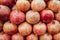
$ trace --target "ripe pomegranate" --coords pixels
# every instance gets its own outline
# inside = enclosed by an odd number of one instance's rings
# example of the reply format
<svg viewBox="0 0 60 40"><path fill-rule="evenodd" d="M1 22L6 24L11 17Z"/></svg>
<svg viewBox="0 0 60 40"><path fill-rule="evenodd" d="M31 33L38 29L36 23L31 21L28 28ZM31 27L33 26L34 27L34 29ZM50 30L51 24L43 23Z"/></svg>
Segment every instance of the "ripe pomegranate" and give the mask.
<svg viewBox="0 0 60 40"><path fill-rule="evenodd" d="M26 21L31 24L35 24L39 22L40 20L40 14L38 12L30 10L30 12L29 10L26 14Z"/></svg>
<svg viewBox="0 0 60 40"><path fill-rule="evenodd" d="M54 13L50 10L44 10L40 12L42 21L46 23L47 23L51 22L54 18Z"/></svg>
<svg viewBox="0 0 60 40"><path fill-rule="evenodd" d="M53 21L47 24L47 28L49 33L51 34L55 34L59 32L60 30L60 24L57 20L53 20Z"/></svg>
<svg viewBox="0 0 60 40"><path fill-rule="evenodd" d="M60 9L60 1L49 1L48 4L48 8L55 12L58 12Z"/></svg>
<svg viewBox="0 0 60 40"><path fill-rule="evenodd" d="M16 5L17 9L22 11L26 11L30 9L30 5L29 1L25 0L18 0L16 3Z"/></svg>
<svg viewBox="0 0 60 40"><path fill-rule="evenodd" d="M53 38L55 40L60 40L60 33L58 33L54 35Z"/></svg>
<svg viewBox="0 0 60 40"><path fill-rule="evenodd" d="M46 30L46 25L44 23L40 22L38 23L33 26L33 30L34 34L39 35L45 34Z"/></svg>
<svg viewBox="0 0 60 40"><path fill-rule="evenodd" d="M1 5L0 6L0 20L3 21L7 20L10 14L10 10L7 6Z"/></svg>
<svg viewBox="0 0 60 40"><path fill-rule="evenodd" d="M12 36L12 40L24 40L24 37L22 36L18 33L17 33L13 35Z"/></svg>
<svg viewBox="0 0 60 40"><path fill-rule="evenodd" d="M27 36L26 39L27 40L38 40L38 36L34 35L35 34L31 34Z"/></svg>
<svg viewBox="0 0 60 40"><path fill-rule="evenodd" d="M17 25L14 24L9 22L5 22L3 26L3 31L6 33L11 35L16 33L17 31Z"/></svg>
<svg viewBox="0 0 60 40"><path fill-rule="evenodd" d="M0 40L10 40L10 36L7 34L2 33L1 35L0 33Z"/></svg>
<svg viewBox="0 0 60 40"><path fill-rule="evenodd" d="M9 7L11 7L15 4L16 0L0 0L0 5L5 5Z"/></svg>
<svg viewBox="0 0 60 40"><path fill-rule="evenodd" d="M47 33L45 34L40 36L39 39L40 40L52 40L52 35L51 35Z"/></svg>
<svg viewBox="0 0 60 40"><path fill-rule="evenodd" d="M60 11L56 14L55 15L56 20L60 21Z"/></svg>
<svg viewBox="0 0 60 40"><path fill-rule="evenodd" d="M24 36L29 35L32 31L32 27L29 23L25 22L21 23L18 27L18 30L21 35Z"/></svg>
<svg viewBox="0 0 60 40"><path fill-rule="evenodd" d="M25 14L22 12L17 10L13 10L10 15L10 21L15 24L18 24L24 21L25 19Z"/></svg>
<svg viewBox="0 0 60 40"><path fill-rule="evenodd" d="M44 1L42 0L34 0L31 2L31 6L32 10L36 11L40 11L44 9L45 9L46 5Z"/></svg>

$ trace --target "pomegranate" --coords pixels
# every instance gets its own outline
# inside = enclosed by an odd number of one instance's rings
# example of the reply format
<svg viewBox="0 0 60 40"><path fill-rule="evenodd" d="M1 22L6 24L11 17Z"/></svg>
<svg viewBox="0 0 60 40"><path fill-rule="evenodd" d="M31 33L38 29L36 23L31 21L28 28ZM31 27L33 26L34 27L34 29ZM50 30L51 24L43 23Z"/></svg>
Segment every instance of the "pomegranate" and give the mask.
<svg viewBox="0 0 60 40"><path fill-rule="evenodd" d="M39 22L40 20L40 14L38 12L30 10L30 12L29 10L26 14L26 21L31 24L35 24Z"/></svg>
<svg viewBox="0 0 60 40"><path fill-rule="evenodd" d="M24 40L24 37L22 36L18 33L17 33L13 35L12 36L12 40Z"/></svg>
<svg viewBox="0 0 60 40"><path fill-rule="evenodd" d="M16 3L16 5L17 9L22 11L26 11L30 9L30 5L29 1L25 0L18 0Z"/></svg>
<svg viewBox="0 0 60 40"><path fill-rule="evenodd" d="M31 34L27 36L26 39L27 40L38 40L38 36L34 35L35 34Z"/></svg>
<svg viewBox="0 0 60 40"><path fill-rule="evenodd" d="M54 18L54 13L50 10L44 10L40 12L42 21L46 23L47 23L51 22Z"/></svg>
<svg viewBox="0 0 60 40"><path fill-rule="evenodd" d="M5 5L9 7L11 7L15 4L16 0L0 0L0 5Z"/></svg>
<svg viewBox="0 0 60 40"><path fill-rule="evenodd" d="M55 34L59 32L60 30L60 24L57 20L53 20L53 21L47 24L47 28L49 33L51 34Z"/></svg>
<svg viewBox="0 0 60 40"><path fill-rule="evenodd" d="M21 23L18 27L18 30L21 35L24 36L29 35L32 31L32 27L29 23L25 22Z"/></svg>
<svg viewBox="0 0 60 40"><path fill-rule="evenodd" d="M24 21L25 19L25 14L22 12L17 10L13 10L10 15L10 21L15 24L18 24Z"/></svg>
<svg viewBox="0 0 60 40"><path fill-rule="evenodd" d="M42 35L45 34L46 30L46 25L44 23L40 22L34 25L33 26L33 30L34 34L38 35Z"/></svg>
<svg viewBox="0 0 60 40"><path fill-rule="evenodd" d="M47 33L45 34L40 36L39 39L40 40L52 40L52 35L51 35Z"/></svg>
<svg viewBox="0 0 60 40"><path fill-rule="evenodd" d="M44 1L42 0L34 0L31 2L31 6L32 10L36 11L40 11L44 9L45 9L46 5Z"/></svg>
<svg viewBox="0 0 60 40"><path fill-rule="evenodd" d="M48 4L48 8L55 12L58 12L60 9L60 1L49 1Z"/></svg>
<svg viewBox="0 0 60 40"><path fill-rule="evenodd" d="M5 33L1 34L0 35L0 40L10 40L10 36L7 34L3 34Z"/></svg>
<svg viewBox="0 0 60 40"><path fill-rule="evenodd" d="M0 6L0 20L2 21L6 21L8 18L10 14L10 10L7 6L1 5Z"/></svg>
<svg viewBox="0 0 60 40"><path fill-rule="evenodd" d="M3 31L6 33L11 35L16 33L17 31L17 25L14 24L9 22L5 22L3 26Z"/></svg>
<svg viewBox="0 0 60 40"><path fill-rule="evenodd" d="M56 20L60 21L60 11L56 14L55 15Z"/></svg>
<svg viewBox="0 0 60 40"><path fill-rule="evenodd" d="M55 40L60 40L60 33L58 33L54 35L53 38Z"/></svg>

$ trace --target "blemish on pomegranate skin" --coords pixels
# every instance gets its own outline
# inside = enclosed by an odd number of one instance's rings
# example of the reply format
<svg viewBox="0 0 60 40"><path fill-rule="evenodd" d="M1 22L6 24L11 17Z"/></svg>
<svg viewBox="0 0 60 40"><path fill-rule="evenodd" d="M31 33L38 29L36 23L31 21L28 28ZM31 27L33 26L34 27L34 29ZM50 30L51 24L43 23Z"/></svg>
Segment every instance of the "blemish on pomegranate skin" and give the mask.
<svg viewBox="0 0 60 40"><path fill-rule="evenodd" d="M52 21L53 20L53 16L49 14L46 14L43 18L44 22L48 22L47 23Z"/></svg>

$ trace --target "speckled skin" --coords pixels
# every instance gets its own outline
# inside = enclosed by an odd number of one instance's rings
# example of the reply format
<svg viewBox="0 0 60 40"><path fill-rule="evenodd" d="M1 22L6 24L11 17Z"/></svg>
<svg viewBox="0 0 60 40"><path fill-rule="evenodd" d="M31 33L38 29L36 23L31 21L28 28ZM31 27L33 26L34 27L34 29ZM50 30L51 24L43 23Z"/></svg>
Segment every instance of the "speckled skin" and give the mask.
<svg viewBox="0 0 60 40"><path fill-rule="evenodd" d="M48 33L53 34L59 33L60 29L60 24L57 20L53 20L53 21L47 24Z"/></svg>
<svg viewBox="0 0 60 40"><path fill-rule="evenodd" d="M46 23L47 23L51 22L54 18L54 13L50 10L44 10L40 12L41 16L41 20Z"/></svg>
<svg viewBox="0 0 60 40"><path fill-rule="evenodd" d="M19 24L25 20L25 14L22 12L17 10L13 10L10 15L10 21L15 24Z"/></svg>
<svg viewBox="0 0 60 40"><path fill-rule="evenodd" d="M21 35L24 36L29 35L32 31L32 27L29 23L25 22L21 23L18 27L18 30Z"/></svg>
<svg viewBox="0 0 60 40"><path fill-rule="evenodd" d="M26 11L30 9L30 5L29 1L25 0L19 0L16 2L16 6L18 10L22 11Z"/></svg>
<svg viewBox="0 0 60 40"><path fill-rule="evenodd" d="M46 33L46 25L44 23L40 22L34 25L33 26L33 30L34 34L38 35L42 35Z"/></svg>
<svg viewBox="0 0 60 40"><path fill-rule="evenodd" d="M45 34L40 36L39 39L40 40L52 40L52 35L47 33Z"/></svg>
<svg viewBox="0 0 60 40"><path fill-rule="evenodd" d="M3 34L5 33L1 34L0 35L0 40L10 40L10 36L7 34Z"/></svg>
<svg viewBox="0 0 60 40"><path fill-rule="evenodd" d="M9 7L2 5L0 5L0 20L3 21L7 20L10 14L10 10Z"/></svg>
<svg viewBox="0 0 60 40"><path fill-rule="evenodd" d="M13 35L12 36L12 40L24 40L24 37L22 36L18 33L17 33Z"/></svg>
<svg viewBox="0 0 60 40"><path fill-rule="evenodd" d="M48 8L54 12L56 12L60 11L60 1L49 1L48 4Z"/></svg>
<svg viewBox="0 0 60 40"><path fill-rule="evenodd" d="M31 3L31 9L35 11L40 11L44 9L45 9L46 5L44 1L42 0L33 0Z"/></svg>
<svg viewBox="0 0 60 40"><path fill-rule="evenodd" d="M38 36L34 34L31 34L27 36L26 39L27 40L38 40Z"/></svg>
<svg viewBox="0 0 60 40"><path fill-rule="evenodd" d="M39 22L40 20L40 14L37 12L31 10L27 12L26 15L26 21L31 24L35 24Z"/></svg>
<svg viewBox="0 0 60 40"><path fill-rule="evenodd" d="M54 35L53 38L55 40L60 40L60 33L58 33Z"/></svg>
<svg viewBox="0 0 60 40"><path fill-rule="evenodd" d="M17 31L17 25L14 24L9 22L5 22L3 26L3 31L6 33L11 35L16 33Z"/></svg>

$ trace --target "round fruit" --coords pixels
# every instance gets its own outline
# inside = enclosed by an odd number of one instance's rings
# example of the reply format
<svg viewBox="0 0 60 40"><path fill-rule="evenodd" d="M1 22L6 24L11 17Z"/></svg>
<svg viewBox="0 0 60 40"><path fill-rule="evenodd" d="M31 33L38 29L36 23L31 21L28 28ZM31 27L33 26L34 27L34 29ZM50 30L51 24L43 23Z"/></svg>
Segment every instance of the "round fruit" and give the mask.
<svg viewBox="0 0 60 40"><path fill-rule="evenodd" d="M38 36L34 35L35 34L31 34L27 36L26 39L27 40L38 40Z"/></svg>
<svg viewBox="0 0 60 40"><path fill-rule="evenodd" d="M6 34L2 33L4 34L0 34L0 40L10 40L10 36Z"/></svg>
<svg viewBox="0 0 60 40"><path fill-rule="evenodd" d="M3 31L6 33L11 35L16 33L17 31L17 25L14 24L9 22L5 22L3 26Z"/></svg>
<svg viewBox="0 0 60 40"><path fill-rule="evenodd" d="M37 24L36 24L33 26L33 30L34 34L39 35L45 34L46 30L46 25L44 23L40 22Z"/></svg>
<svg viewBox="0 0 60 40"><path fill-rule="evenodd" d="M29 35L32 31L32 26L26 22L24 22L20 24L18 28L19 33L24 36Z"/></svg>
<svg viewBox="0 0 60 40"><path fill-rule="evenodd" d="M39 39L40 40L52 40L52 35L46 33L46 34L40 36Z"/></svg>
<svg viewBox="0 0 60 40"><path fill-rule="evenodd" d="M12 40L24 40L24 37L22 36L18 33L13 35L12 36Z"/></svg>
<svg viewBox="0 0 60 40"><path fill-rule="evenodd" d="M13 10L10 15L10 21L15 24L18 24L24 21L25 19L25 14L22 12L17 10Z"/></svg>
<svg viewBox="0 0 60 40"><path fill-rule="evenodd" d="M55 12L58 12L60 9L60 1L49 1L48 4L48 8Z"/></svg>
<svg viewBox="0 0 60 40"><path fill-rule="evenodd" d="M47 23L51 22L54 18L54 13L50 10L44 10L40 12L42 21L46 23Z"/></svg>
<svg viewBox="0 0 60 40"><path fill-rule="evenodd" d="M60 33L58 33L54 35L53 38L55 40L60 40Z"/></svg>
<svg viewBox="0 0 60 40"><path fill-rule="evenodd" d="M59 32L60 30L60 23L58 21L54 20L53 21L47 24L47 28L49 33L51 34L55 34Z"/></svg>
<svg viewBox="0 0 60 40"><path fill-rule="evenodd" d="M56 20L60 21L60 11L56 14L55 15Z"/></svg>
<svg viewBox="0 0 60 40"><path fill-rule="evenodd" d="M26 21L31 24L35 24L39 22L40 20L40 14L38 12L30 10L30 12L29 10L26 14Z"/></svg>
<svg viewBox="0 0 60 40"><path fill-rule="evenodd" d="M10 14L10 10L7 6L1 5L0 6L0 20L4 21L7 20Z"/></svg>
<svg viewBox="0 0 60 40"><path fill-rule="evenodd" d="M26 11L30 9L30 5L29 1L25 0L18 0L16 3L16 5L17 9L22 11Z"/></svg>
<svg viewBox="0 0 60 40"><path fill-rule="evenodd" d="M0 0L0 5L5 5L9 7L11 7L15 4L16 0Z"/></svg>
<svg viewBox="0 0 60 40"><path fill-rule="evenodd" d="M33 0L31 4L31 6L32 10L36 11L40 11L44 9L45 9L46 5L44 1L42 0Z"/></svg>

